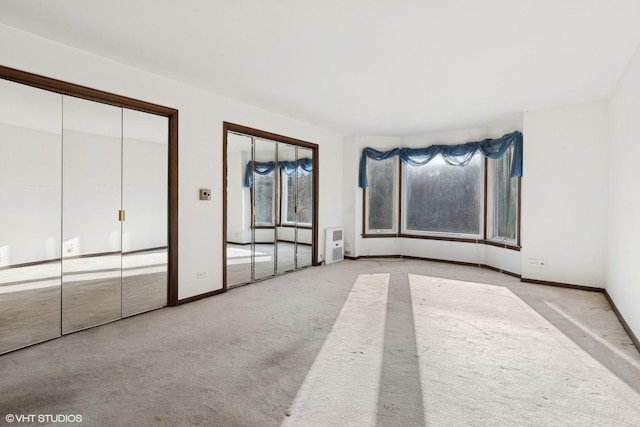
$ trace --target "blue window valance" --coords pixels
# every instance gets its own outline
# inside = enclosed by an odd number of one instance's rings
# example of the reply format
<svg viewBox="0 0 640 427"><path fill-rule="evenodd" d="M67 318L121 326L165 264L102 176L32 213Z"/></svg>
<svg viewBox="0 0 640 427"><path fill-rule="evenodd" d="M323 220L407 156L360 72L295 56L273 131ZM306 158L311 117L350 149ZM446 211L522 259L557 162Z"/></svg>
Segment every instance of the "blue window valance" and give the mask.
<svg viewBox="0 0 640 427"><path fill-rule="evenodd" d="M252 188L252 171L255 167L255 173L261 175L267 175L271 173L276 169L276 162L272 161L266 162L248 161L245 173L244 186L248 188ZM295 173L297 168L305 172L310 173L313 169L313 160L310 158L300 158L297 162L297 167L296 169L296 161L281 161L277 163L280 170L288 176L291 176Z"/></svg>
<svg viewBox="0 0 640 427"><path fill-rule="evenodd" d="M395 148L389 151L383 152L370 148L363 149L359 169L359 187L365 189L368 185L366 166L366 159L383 160L396 156L405 164L413 166L423 166L440 154L447 164L455 166L466 166L478 150L483 156L493 159L500 158L510 146L514 147L511 177L522 177L522 161L523 137L521 132L516 131L496 139L487 139L480 141L456 145L434 145L423 148Z"/></svg>

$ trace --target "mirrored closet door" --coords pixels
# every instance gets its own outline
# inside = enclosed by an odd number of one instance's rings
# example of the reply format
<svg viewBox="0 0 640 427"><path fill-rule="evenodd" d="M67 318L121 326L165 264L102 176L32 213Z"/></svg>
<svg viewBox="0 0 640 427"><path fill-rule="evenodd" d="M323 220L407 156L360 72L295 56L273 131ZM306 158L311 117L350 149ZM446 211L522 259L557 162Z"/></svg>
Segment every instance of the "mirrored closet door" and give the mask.
<svg viewBox="0 0 640 427"><path fill-rule="evenodd" d="M117 214L121 207L121 146L122 112L120 108L72 97L64 96L63 103L63 195L62 294L62 333L68 333L121 318L121 224Z"/></svg>
<svg viewBox="0 0 640 427"><path fill-rule="evenodd" d="M289 139L284 141L274 135L251 131L236 125L225 124L225 169L226 197L224 201L226 210L225 223L225 288L234 287L304 268L313 264L315 246L316 208L314 199L316 176L314 169L317 145Z"/></svg>
<svg viewBox="0 0 640 427"><path fill-rule="evenodd" d="M123 109L122 204L123 213L122 232L122 318L167 305L168 262L168 204L167 193L168 171L168 118L127 109Z"/></svg>
<svg viewBox="0 0 640 427"><path fill-rule="evenodd" d="M0 211L0 354L5 352L167 305L168 299L168 173L169 121L166 117L59 94L10 81L0 79L0 195L3 202Z"/></svg>
<svg viewBox="0 0 640 427"><path fill-rule="evenodd" d="M61 217L62 132L62 95L0 79L0 187L0 196L2 207L0 211L0 354L9 351L56 337L61 335Z"/></svg>
<svg viewBox="0 0 640 427"><path fill-rule="evenodd" d="M295 207L290 207L295 210L295 225L296 265L300 268L311 266L312 264L313 227L314 197L313 174L313 154L311 149L296 148L296 160L297 166L295 172Z"/></svg>
<svg viewBox="0 0 640 427"><path fill-rule="evenodd" d="M257 138L253 138L253 160L246 167L251 169L252 179L250 188L252 205L251 226L253 261L253 280L259 280L274 276L277 269L276 233L278 188L277 159L277 142Z"/></svg>

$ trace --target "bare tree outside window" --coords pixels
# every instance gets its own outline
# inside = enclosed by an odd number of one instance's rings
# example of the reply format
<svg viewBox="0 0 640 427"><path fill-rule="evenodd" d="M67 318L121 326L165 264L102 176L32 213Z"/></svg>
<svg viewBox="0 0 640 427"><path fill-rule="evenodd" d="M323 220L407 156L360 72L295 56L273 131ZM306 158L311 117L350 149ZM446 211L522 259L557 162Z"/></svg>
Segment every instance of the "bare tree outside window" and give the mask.
<svg viewBox="0 0 640 427"><path fill-rule="evenodd" d="M422 166L415 166L405 165L404 172L403 196L405 197L404 206L404 221L406 232L443 233L453 233L471 235L480 235L480 222L482 170L482 155L476 154L469 164L463 167L449 165L439 156Z"/></svg>
<svg viewBox="0 0 640 427"><path fill-rule="evenodd" d="M494 228L493 237L510 241L516 241L517 217L518 185L518 178L510 176L513 157L513 147L510 147L502 157L493 161L495 168L495 205Z"/></svg>
<svg viewBox="0 0 640 427"><path fill-rule="evenodd" d="M395 232L396 226L396 194L398 169L397 168L397 157L384 160L373 160L369 159L367 164L369 180L366 192L367 200L366 211L367 209L367 232L378 232L382 231Z"/></svg>

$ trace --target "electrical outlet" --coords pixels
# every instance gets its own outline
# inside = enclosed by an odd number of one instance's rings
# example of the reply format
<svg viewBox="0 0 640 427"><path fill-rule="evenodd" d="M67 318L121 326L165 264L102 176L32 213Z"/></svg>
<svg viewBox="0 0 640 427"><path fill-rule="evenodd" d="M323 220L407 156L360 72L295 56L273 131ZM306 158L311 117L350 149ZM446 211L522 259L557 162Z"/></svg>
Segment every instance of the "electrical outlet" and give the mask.
<svg viewBox="0 0 640 427"><path fill-rule="evenodd" d="M547 260L545 259L539 259L529 258L528 261L530 266L536 268L547 268Z"/></svg>
<svg viewBox="0 0 640 427"><path fill-rule="evenodd" d="M198 272L197 275L197 279L207 278L205 277L207 277L207 273L205 272Z"/></svg>

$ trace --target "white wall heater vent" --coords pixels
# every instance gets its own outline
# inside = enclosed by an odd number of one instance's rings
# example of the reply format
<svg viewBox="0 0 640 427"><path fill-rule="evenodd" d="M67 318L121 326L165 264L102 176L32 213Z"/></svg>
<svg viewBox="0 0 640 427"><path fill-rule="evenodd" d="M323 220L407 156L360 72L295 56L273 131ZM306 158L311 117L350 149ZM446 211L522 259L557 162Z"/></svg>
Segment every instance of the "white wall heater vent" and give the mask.
<svg viewBox="0 0 640 427"><path fill-rule="evenodd" d="M343 227L337 228L330 228L326 229L325 248L325 261L327 265L334 262L340 261L344 259L344 248Z"/></svg>

